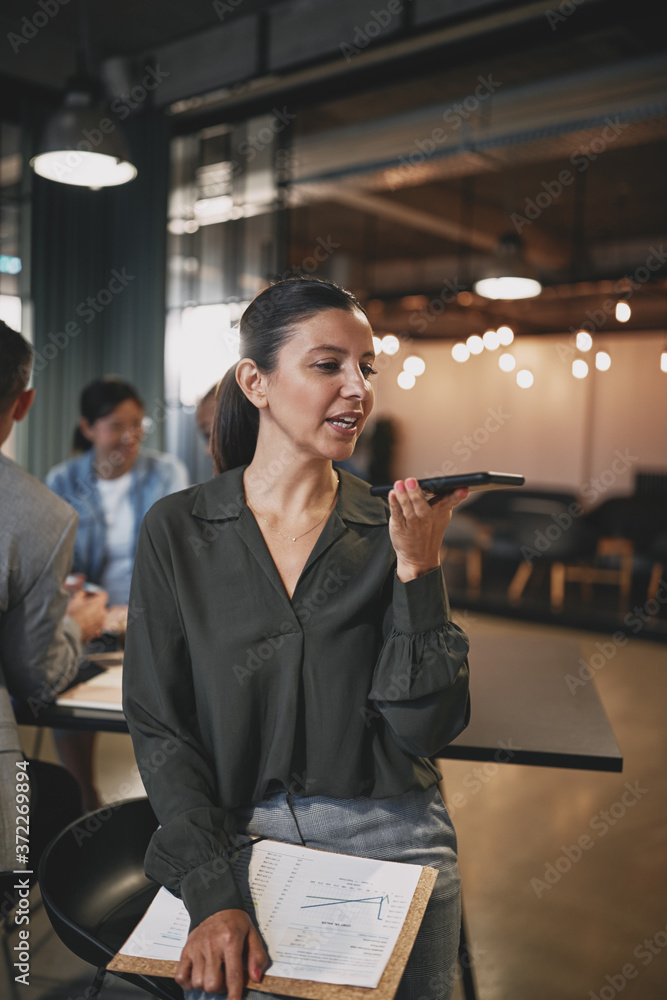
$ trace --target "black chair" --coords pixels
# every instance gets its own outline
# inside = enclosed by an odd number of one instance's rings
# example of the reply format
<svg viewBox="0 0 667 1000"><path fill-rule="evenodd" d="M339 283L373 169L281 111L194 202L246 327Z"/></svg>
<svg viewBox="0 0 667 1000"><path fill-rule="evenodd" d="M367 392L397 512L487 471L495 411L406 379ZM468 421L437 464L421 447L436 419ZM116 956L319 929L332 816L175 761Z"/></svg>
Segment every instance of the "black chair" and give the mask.
<svg viewBox="0 0 667 1000"><path fill-rule="evenodd" d="M466 590L469 597L476 598L480 597L482 578L482 558L483 552L489 541L492 530L465 512L455 511L440 549L440 561L443 566L448 562L463 563L465 568Z"/></svg>
<svg viewBox="0 0 667 1000"><path fill-rule="evenodd" d="M38 879L46 912L58 937L78 957L97 967L92 989L86 992L90 1000L96 1000L103 983L106 965L129 936L160 887L145 876L143 863L147 845L158 824L147 798L141 798L101 808L81 818L63 830L47 847L40 862ZM162 1000L182 1000L183 993L174 980L137 974L113 972Z"/></svg>

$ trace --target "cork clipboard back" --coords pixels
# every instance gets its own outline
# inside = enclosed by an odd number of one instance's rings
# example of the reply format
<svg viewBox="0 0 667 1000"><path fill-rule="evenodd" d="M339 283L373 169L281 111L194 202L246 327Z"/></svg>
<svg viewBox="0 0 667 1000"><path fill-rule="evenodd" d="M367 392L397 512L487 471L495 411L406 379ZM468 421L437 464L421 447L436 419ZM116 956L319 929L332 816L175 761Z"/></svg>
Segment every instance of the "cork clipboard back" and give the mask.
<svg viewBox="0 0 667 1000"><path fill-rule="evenodd" d="M393 1000L396 993L437 878L438 870L424 866L395 947L376 988L360 987L323 983L265 975L260 985L247 978L245 988L264 993L303 998L307 1000L362 1000L374 994L373 1000ZM135 973L157 977L174 978L177 967L177 962L141 958L123 955L121 950L106 966L108 971Z"/></svg>

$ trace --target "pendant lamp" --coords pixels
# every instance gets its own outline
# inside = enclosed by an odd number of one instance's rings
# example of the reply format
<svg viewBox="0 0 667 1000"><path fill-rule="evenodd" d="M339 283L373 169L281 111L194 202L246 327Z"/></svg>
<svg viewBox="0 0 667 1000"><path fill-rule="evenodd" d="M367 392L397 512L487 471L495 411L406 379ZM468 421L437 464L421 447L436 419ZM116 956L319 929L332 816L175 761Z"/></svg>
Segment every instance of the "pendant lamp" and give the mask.
<svg viewBox="0 0 667 1000"><path fill-rule="evenodd" d="M36 155L30 160L31 166L38 175L57 182L96 189L127 183L137 176L137 169L131 161L128 147L116 117L103 99L104 90L100 80L88 72L89 56L87 7L85 0L79 0L80 42L77 55L77 72L68 82L68 89L61 107L50 116L41 137Z"/></svg>
<svg viewBox="0 0 667 1000"><path fill-rule="evenodd" d="M500 239L497 253L485 269L483 275L474 285L475 292L485 298L499 300L512 300L530 298L539 295L542 289L534 268L525 261L523 254L523 242L517 234L507 233Z"/></svg>

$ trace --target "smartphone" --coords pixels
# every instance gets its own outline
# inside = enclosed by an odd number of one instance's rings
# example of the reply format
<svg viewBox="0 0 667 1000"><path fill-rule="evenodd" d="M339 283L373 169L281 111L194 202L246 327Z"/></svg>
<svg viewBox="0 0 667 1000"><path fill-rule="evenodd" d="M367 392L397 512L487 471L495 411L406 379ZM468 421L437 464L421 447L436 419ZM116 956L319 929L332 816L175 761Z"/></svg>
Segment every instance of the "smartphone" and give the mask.
<svg viewBox="0 0 667 1000"><path fill-rule="evenodd" d="M433 478L419 479L418 484L424 492L436 495L445 495L466 487L471 491L488 490L496 490L523 486L525 482L525 477L519 474L488 472L476 472L464 474ZM394 485L372 486L370 490L371 495L387 497Z"/></svg>

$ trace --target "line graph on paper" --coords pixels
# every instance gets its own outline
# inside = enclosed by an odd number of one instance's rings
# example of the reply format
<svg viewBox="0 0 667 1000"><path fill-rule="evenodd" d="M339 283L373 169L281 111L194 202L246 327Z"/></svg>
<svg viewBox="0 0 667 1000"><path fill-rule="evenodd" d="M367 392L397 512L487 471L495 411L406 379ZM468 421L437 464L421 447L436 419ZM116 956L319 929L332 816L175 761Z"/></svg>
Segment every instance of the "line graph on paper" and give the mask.
<svg viewBox="0 0 667 1000"><path fill-rule="evenodd" d="M353 898L333 897L329 896L312 894L306 896L307 902L301 903L301 910L309 909L322 908L325 913L327 907L342 906L349 904L363 904L368 905L373 908L377 906L377 920L382 920L382 909L384 904L387 909L389 902L389 895L387 894L366 897L360 896Z"/></svg>

